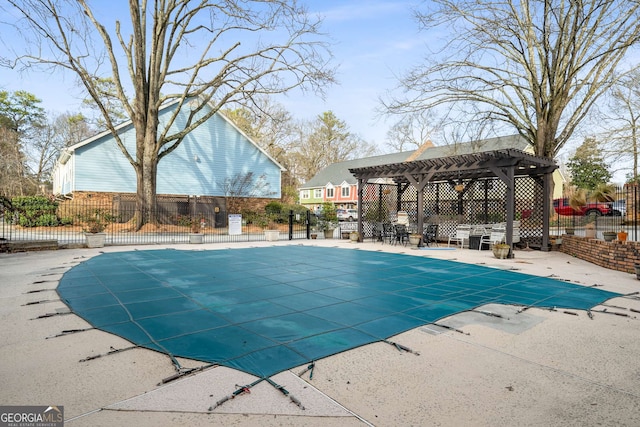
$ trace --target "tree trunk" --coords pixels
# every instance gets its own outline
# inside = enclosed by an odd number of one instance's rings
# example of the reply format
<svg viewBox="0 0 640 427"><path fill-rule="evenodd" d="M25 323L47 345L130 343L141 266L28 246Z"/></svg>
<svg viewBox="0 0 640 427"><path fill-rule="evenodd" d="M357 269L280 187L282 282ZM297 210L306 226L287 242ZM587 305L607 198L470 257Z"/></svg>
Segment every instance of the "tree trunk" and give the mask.
<svg viewBox="0 0 640 427"><path fill-rule="evenodd" d="M157 160L150 159L148 157L143 161L142 166L137 172L137 187L136 210L136 231L140 229L144 224L157 222L156 214L156 184Z"/></svg>
<svg viewBox="0 0 640 427"><path fill-rule="evenodd" d="M136 231L140 230L142 226L149 223L153 224L157 223L156 210L157 195L156 190L158 158L156 147L157 126L154 127L153 124L147 123L143 126L144 132L137 132L136 138L137 142L137 166L136 170L137 180L136 215Z"/></svg>

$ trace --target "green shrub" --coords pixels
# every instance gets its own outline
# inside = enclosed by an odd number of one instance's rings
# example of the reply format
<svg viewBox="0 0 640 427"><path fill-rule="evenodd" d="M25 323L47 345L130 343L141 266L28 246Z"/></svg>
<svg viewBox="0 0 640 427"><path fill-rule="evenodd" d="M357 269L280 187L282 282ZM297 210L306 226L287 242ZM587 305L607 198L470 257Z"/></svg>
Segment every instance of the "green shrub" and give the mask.
<svg viewBox="0 0 640 427"><path fill-rule="evenodd" d="M74 221L73 222L73 217L63 217L61 218L60 219L60 225L73 225Z"/></svg>
<svg viewBox="0 0 640 427"><path fill-rule="evenodd" d="M283 204L277 201L272 201L265 205L265 212L268 214L280 214L283 210Z"/></svg>
<svg viewBox="0 0 640 427"><path fill-rule="evenodd" d="M18 224L24 227L47 226L59 224L56 211L59 204L55 201L42 196L21 196L12 198L12 207L13 213L18 215Z"/></svg>
<svg viewBox="0 0 640 427"><path fill-rule="evenodd" d="M60 223L56 215L50 214L43 214L36 219L36 226L58 226Z"/></svg>

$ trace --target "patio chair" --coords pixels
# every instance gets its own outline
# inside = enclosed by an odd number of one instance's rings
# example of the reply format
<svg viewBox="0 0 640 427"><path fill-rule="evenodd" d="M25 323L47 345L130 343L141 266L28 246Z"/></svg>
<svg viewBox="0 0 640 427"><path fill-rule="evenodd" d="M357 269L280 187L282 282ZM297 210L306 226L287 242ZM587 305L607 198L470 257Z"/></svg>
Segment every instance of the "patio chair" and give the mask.
<svg viewBox="0 0 640 427"><path fill-rule="evenodd" d="M381 240L382 232L382 227L381 223L375 223L373 226L372 233L371 237L373 242L379 241Z"/></svg>
<svg viewBox="0 0 640 427"><path fill-rule="evenodd" d="M423 236L423 241L427 247L428 246L429 246L431 242L435 242L437 245L438 233L438 224L427 224Z"/></svg>
<svg viewBox="0 0 640 427"><path fill-rule="evenodd" d="M408 213L405 211L398 211L397 214L397 223L403 225L408 226L410 221Z"/></svg>
<svg viewBox="0 0 640 427"><path fill-rule="evenodd" d="M480 240L478 250L482 249L483 245L488 245L490 249L491 246L498 243L502 243L506 237L506 229L502 228L492 228L491 233L487 235L483 235Z"/></svg>
<svg viewBox="0 0 640 427"><path fill-rule="evenodd" d="M380 241L384 242L384 226L383 222L378 222L374 224L372 234L372 238L373 242Z"/></svg>
<svg viewBox="0 0 640 427"><path fill-rule="evenodd" d="M394 238L393 240L394 244L400 243L404 245L408 242L409 238L409 233L406 226L403 224L395 224L394 227L395 235L394 233Z"/></svg>
<svg viewBox="0 0 640 427"><path fill-rule="evenodd" d="M471 226L467 224L461 224L456 227L456 231L450 234L448 240L448 245L449 247L453 241L458 246L464 248L465 244L468 245L471 231Z"/></svg>
<svg viewBox="0 0 640 427"><path fill-rule="evenodd" d="M390 223L381 223L382 229L382 239L383 245L385 241L390 244L393 243L395 236L395 231L393 225Z"/></svg>

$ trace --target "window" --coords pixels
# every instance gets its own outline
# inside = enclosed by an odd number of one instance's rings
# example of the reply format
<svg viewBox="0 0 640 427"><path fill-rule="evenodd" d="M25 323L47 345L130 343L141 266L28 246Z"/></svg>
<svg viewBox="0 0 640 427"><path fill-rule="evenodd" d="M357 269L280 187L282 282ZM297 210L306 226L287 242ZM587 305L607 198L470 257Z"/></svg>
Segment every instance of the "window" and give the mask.
<svg viewBox="0 0 640 427"><path fill-rule="evenodd" d="M326 197L329 198L333 198L334 196L334 188L327 188L326 193Z"/></svg>
<svg viewBox="0 0 640 427"><path fill-rule="evenodd" d="M314 189L314 198L318 199L322 198L322 189Z"/></svg>
<svg viewBox="0 0 640 427"><path fill-rule="evenodd" d="M309 190L302 190L301 193L301 198L304 199L308 199L309 197Z"/></svg>
<svg viewBox="0 0 640 427"><path fill-rule="evenodd" d="M342 197L349 197L350 191L350 187L348 186L345 186L341 187L341 193Z"/></svg>

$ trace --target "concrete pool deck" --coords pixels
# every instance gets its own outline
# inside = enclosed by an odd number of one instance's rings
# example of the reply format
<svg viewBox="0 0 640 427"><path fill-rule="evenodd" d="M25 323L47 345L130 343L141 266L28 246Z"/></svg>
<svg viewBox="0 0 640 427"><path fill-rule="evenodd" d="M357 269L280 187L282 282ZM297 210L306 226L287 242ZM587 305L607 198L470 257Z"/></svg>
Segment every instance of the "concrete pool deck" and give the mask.
<svg viewBox="0 0 640 427"><path fill-rule="evenodd" d="M208 367L165 384L159 384L176 373L167 355L133 347L122 338L94 329L57 336L65 331L89 328L87 323L67 310L53 289L64 272L83 260L103 252L160 249L163 245L131 246L0 254L0 319L3 324L0 349L1 405L64 405L67 426L254 425L258 426L465 425L640 425L640 300L637 295L616 298L594 308L591 318L586 311L532 308L519 313L521 307L489 305L476 312L465 312L395 336L393 341L416 352L411 354L381 341L316 361L312 379L306 365L275 375L272 380L285 388L288 396L264 381L226 401L238 388L256 381L256 377L224 367ZM516 270L523 273L546 276L626 294L640 291L640 282L633 275L605 269L558 252L516 251L514 260L496 260L489 251L461 250L419 250L368 242L355 244L345 240L315 240L203 245L173 245L177 249L205 250L278 245L311 245L394 252ZM180 360L183 367L203 367L200 361Z"/></svg>

